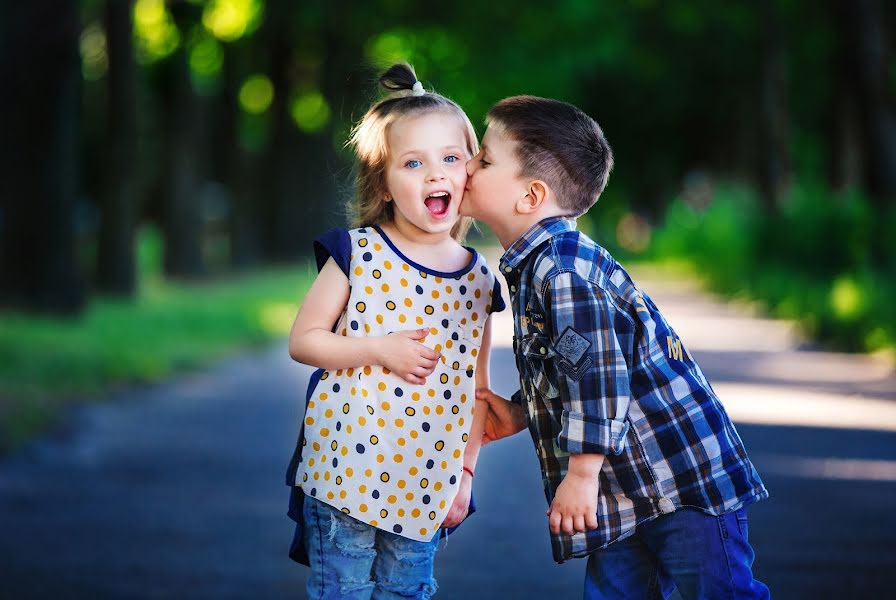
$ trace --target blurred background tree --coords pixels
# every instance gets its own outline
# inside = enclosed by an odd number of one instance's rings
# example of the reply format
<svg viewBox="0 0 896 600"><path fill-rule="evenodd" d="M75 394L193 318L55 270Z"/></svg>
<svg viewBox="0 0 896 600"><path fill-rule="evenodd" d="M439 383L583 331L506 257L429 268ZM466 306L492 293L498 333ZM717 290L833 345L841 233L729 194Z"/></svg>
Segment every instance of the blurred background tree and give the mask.
<svg viewBox="0 0 896 600"><path fill-rule="evenodd" d="M629 257L687 260L712 286L763 300L772 312L801 320L809 332L853 350L893 347L896 329L892 297L896 258L892 236L896 222L896 74L889 35L894 29L892 7L877 0L764 0L760 1L658 0L463 3L428 5L401 0L370 2L347 0L85 0L61 3L5 2L0 10L0 74L4 128L0 183L0 305L8 309L77 316L92 297L138 297L141 278L137 257L140 232L161 231L163 273L170 281L206 280L304 257L315 234L347 222L344 202L351 193L351 156L342 148L351 127L375 96L376 72L400 59L413 63L425 84L457 100L480 125L489 106L507 95L525 93L555 97L575 103L600 121L616 153L617 167L605 196L581 224L602 243Z"/></svg>

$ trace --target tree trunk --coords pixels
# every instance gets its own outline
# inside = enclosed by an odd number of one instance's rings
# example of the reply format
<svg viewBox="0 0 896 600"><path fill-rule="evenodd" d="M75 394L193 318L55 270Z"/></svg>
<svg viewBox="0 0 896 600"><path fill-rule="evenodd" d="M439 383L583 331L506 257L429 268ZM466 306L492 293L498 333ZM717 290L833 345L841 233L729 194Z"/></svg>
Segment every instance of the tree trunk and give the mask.
<svg viewBox="0 0 896 600"><path fill-rule="evenodd" d="M183 44L170 59L170 70L163 94L163 108L167 122L163 191L163 213L162 220L165 245L163 260L163 268L166 275L175 278L197 278L205 275L202 247L203 218L200 191L204 162L201 149L203 115L200 110L200 102L192 87L187 53ZM173 16L181 31L187 32L189 23L196 21L187 12L196 8L184 2L170 6Z"/></svg>
<svg viewBox="0 0 896 600"><path fill-rule="evenodd" d="M762 4L762 19L764 27L762 42L762 55L760 89L760 131L759 186L767 211L772 212L777 210L790 182L791 174L791 164L789 150L789 112L787 82L787 63L783 35L779 19L774 7L774 0L765 0Z"/></svg>
<svg viewBox="0 0 896 600"><path fill-rule="evenodd" d="M850 65L856 72L856 86L866 168L865 179L868 192L877 200L878 206L882 207L896 203L896 114L887 90L888 66L887 55L888 51L881 6L877 0L840 0L840 15L845 24L844 31L848 34L846 47L852 49Z"/></svg>
<svg viewBox="0 0 896 600"><path fill-rule="evenodd" d="M136 150L136 115L135 69L131 15L133 0L107 0L105 11L105 23L109 61L109 69L107 75L109 100L106 137L105 180L97 253L97 286L102 291L121 296L134 296L136 289L136 276L134 247L137 209Z"/></svg>
<svg viewBox="0 0 896 600"><path fill-rule="evenodd" d="M60 3L35 0L31 2L5 3L0 24L6 31L0 32L0 74L4 83L2 112L6 117L0 162L0 197L2 204L0 215L0 304L37 311L69 315L79 313L85 305L85 288L77 265L75 249L74 210L78 191L80 163L79 142L81 107L81 79L79 49L80 22L77 3Z"/></svg>

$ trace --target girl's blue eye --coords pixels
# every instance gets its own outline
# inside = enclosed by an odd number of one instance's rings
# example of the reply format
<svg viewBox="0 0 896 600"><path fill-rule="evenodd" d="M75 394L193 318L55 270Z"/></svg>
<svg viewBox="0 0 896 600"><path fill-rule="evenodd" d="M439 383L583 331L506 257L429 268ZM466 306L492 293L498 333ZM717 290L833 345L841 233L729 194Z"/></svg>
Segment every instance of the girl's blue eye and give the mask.
<svg viewBox="0 0 896 600"><path fill-rule="evenodd" d="M445 158L445 162L453 163L458 161L460 159L455 155L450 155Z"/></svg>
<svg viewBox="0 0 896 600"><path fill-rule="evenodd" d="M409 168L416 168L423 164L422 163L421 161L415 159L411 159L405 163L405 166Z"/></svg>

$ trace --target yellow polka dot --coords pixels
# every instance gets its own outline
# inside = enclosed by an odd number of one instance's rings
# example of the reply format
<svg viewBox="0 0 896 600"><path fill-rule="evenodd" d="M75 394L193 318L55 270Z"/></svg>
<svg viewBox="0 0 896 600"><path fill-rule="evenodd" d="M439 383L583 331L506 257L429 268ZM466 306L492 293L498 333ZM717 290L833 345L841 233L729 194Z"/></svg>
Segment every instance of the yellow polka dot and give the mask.
<svg viewBox="0 0 896 600"><path fill-rule="evenodd" d="M378 386L377 386L380 391L385 391L387 386L386 385L384 382L379 382Z"/></svg>
<svg viewBox="0 0 896 600"><path fill-rule="evenodd" d="M372 370L370 366L365 366L363 370L363 372L364 374L369 376L371 374Z"/></svg>
<svg viewBox="0 0 896 600"><path fill-rule="evenodd" d="M362 247L366 247L368 242L369 241L365 238L361 238L358 243L359 246Z"/></svg>
<svg viewBox="0 0 896 600"><path fill-rule="evenodd" d="M391 495L387 497L387 502L391 504L395 504L397 502L397 498L395 495Z"/></svg>
<svg viewBox="0 0 896 600"><path fill-rule="evenodd" d="M409 416L414 416L416 411L415 410L413 407L407 407L405 410L406 415Z"/></svg>
<svg viewBox="0 0 896 600"><path fill-rule="evenodd" d="M415 453L415 454L418 458L423 456L423 452L422 448L418 448Z"/></svg>
<svg viewBox="0 0 896 600"><path fill-rule="evenodd" d="M314 424L314 419L311 417L307 417L305 420L306 425L311 426Z"/></svg>
<svg viewBox="0 0 896 600"><path fill-rule="evenodd" d="M311 457L308 461L308 466L310 467L314 466L315 462L315 458Z"/></svg>
<svg viewBox="0 0 896 600"><path fill-rule="evenodd" d="M388 402L385 401L381 403L381 408L385 411L386 411L390 410L391 406Z"/></svg>
<svg viewBox="0 0 896 600"><path fill-rule="evenodd" d="M366 418L363 416L359 416L358 418L358 422L361 427L362 425L362 427L366 425Z"/></svg>
<svg viewBox="0 0 896 600"><path fill-rule="evenodd" d="M400 419L395 419L394 423L396 428L403 428L404 424L404 423L403 419L398 418Z"/></svg>
<svg viewBox="0 0 896 600"><path fill-rule="evenodd" d="M398 318L399 322L401 323L405 323L407 319L405 315L404 314L400 314Z"/></svg>
<svg viewBox="0 0 896 600"><path fill-rule="evenodd" d="M319 452L321 448L320 444L316 441L312 444L313 449L317 452Z"/></svg>
<svg viewBox="0 0 896 600"><path fill-rule="evenodd" d="M413 305L413 303L411 299L409 298L405 298L404 303L406 307L412 307Z"/></svg>
<svg viewBox="0 0 896 600"><path fill-rule="evenodd" d="M448 303L443 303L442 307L443 311L447 313L448 312L450 311L450 307L449 307Z"/></svg>
<svg viewBox="0 0 896 600"><path fill-rule="evenodd" d="M408 282L407 279L403 278L400 279L400 284L402 287L406 287L408 286Z"/></svg>
<svg viewBox="0 0 896 600"><path fill-rule="evenodd" d="M438 291L437 290L433 290L431 294L434 299L440 298L439 297L440 295Z"/></svg>
<svg viewBox="0 0 896 600"><path fill-rule="evenodd" d="M444 373L440 376L440 382L443 384L447 384L449 379L448 375Z"/></svg>
<svg viewBox="0 0 896 600"><path fill-rule="evenodd" d="M391 270L392 266L391 262L387 260L385 260L383 264L384 268L388 270Z"/></svg>
<svg viewBox="0 0 896 600"><path fill-rule="evenodd" d="M334 451L336 451L338 447L338 444L336 440L333 440L331 443L331 449Z"/></svg>
<svg viewBox="0 0 896 600"><path fill-rule="evenodd" d="M360 276L363 274L363 270L362 267L358 266L354 269L354 272L356 276Z"/></svg>
<svg viewBox="0 0 896 600"><path fill-rule="evenodd" d="M320 475L320 473L319 472L315 472L313 476L314 481L315 480L318 480Z"/></svg>
<svg viewBox="0 0 896 600"><path fill-rule="evenodd" d="M474 273L469 273L467 277L467 278L469 281L473 281L475 277Z"/></svg>
<svg viewBox="0 0 896 600"><path fill-rule="evenodd" d="M414 500L415 496L413 493L409 492L408 492L405 497L408 502L409 500L409 502Z"/></svg>
<svg viewBox="0 0 896 600"><path fill-rule="evenodd" d="M478 319L478 314L477 312L473 312L471 315L471 319L474 321L477 321Z"/></svg>
<svg viewBox="0 0 896 600"><path fill-rule="evenodd" d="M324 392L320 394L320 399L323 401L327 400L328 396L328 394ZM340 376L341 376L341 373L336 374Z"/></svg>
<svg viewBox="0 0 896 600"><path fill-rule="evenodd" d="M447 461L442 461L441 463L441 467L444 471L445 468L446 470L448 465Z"/></svg>
<svg viewBox="0 0 896 600"><path fill-rule="evenodd" d="M409 470L409 475L411 476L415 476L419 471L420 470L416 467L411 467Z"/></svg>
<svg viewBox="0 0 896 600"><path fill-rule="evenodd" d="M310 400L308 406L308 408L314 408L316 404L314 400Z"/></svg>
<svg viewBox="0 0 896 600"><path fill-rule="evenodd" d="M462 416L458 421L458 425L459 427L463 427L464 423L464 419Z"/></svg>
<svg viewBox="0 0 896 600"><path fill-rule="evenodd" d="M415 318L418 325L423 325L424 320L423 319L423 318L419 316Z"/></svg>
<svg viewBox="0 0 896 600"><path fill-rule="evenodd" d="M343 406L343 410L342 408L344 414L348 414L350 410L350 405L347 403L346 402Z"/></svg>
<svg viewBox="0 0 896 600"><path fill-rule="evenodd" d="M420 484L421 488L426 489L428 486L429 482L427 478L423 478L422 480L421 478Z"/></svg>
<svg viewBox="0 0 896 600"><path fill-rule="evenodd" d="M401 463L403 460L403 456L400 454L395 454L393 458L394 462L397 463Z"/></svg>
<svg viewBox="0 0 896 600"><path fill-rule="evenodd" d="M478 355L478 350L474 348L471 351L472 356L475 357Z"/></svg>
<svg viewBox="0 0 896 600"><path fill-rule="evenodd" d="M419 401L420 399L420 394L417 392L413 392L411 396L413 401Z"/></svg>
<svg viewBox="0 0 896 600"><path fill-rule="evenodd" d="M476 289L474 293L475 298L477 298L477 299L481 297L481 291L480 289Z"/></svg>
<svg viewBox="0 0 896 600"><path fill-rule="evenodd" d="M320 432L321 437L328 437L329 433L329 429L327 428L321 428L319 434Z"/></svg>
<svg viewBox="0 0 896 600"><path fill-rule="evenodd" d="M372 435L370 438L370 442L375 445L379 442L378 438L376 435Z"/></svg>
<svg viewBox="0 0 896 600"><path fill-rule="evenodd" d="M373 294L373 288L370 286L368 285L364 287L364 290L366 294L371 295Z"/></svg>
<svg viewBox="0 0 896 600"><path fill-rule="evenodd" d="M378 521L376 520L373 520L369 521L369 523L371 526L375 527L378 525Z"/></svg>
<svg viewBox="0 0 896 600"><path fill-rule="evenodd" d="M446 501L445 500L441 500L439 505L440 509L444 509L446 505Z"/></svg>
<svg viewBox="0 0 896 600"><path fill-rule="evenodd" d="M444 449L444 441L440 440L439 439L434 446L437 451L440 451Z"/></svg>
<svg viewBox="0 0 896 600"><path fill-rule="evenodd" d="M345 446L343 446L340 452L342 456L347 456L348 452L348 448ZM350 426L347 426L347 432L350 433Z"/></svg>
<svg viewBox="0 0 896 600"><path fill-rule="evenodd" d="M359 512L364 513L366 513L368 509L368 505L361 503L358 508Z"/></svg>
<svg viewBox="0 0 896 600"><path fill-rule="evenodd" d="M371 477L372 475L372 470L368 468L369 469L366 469L364 473L366 477Z"/></svg>
<svg viewBox="0 0 896 600"><path fill-rule="evenodd" d="M353 469L350 467L349 467L345 469L345 473L347 477L349 477L353 476Z"/></svg>
<svg viewBox="0 0 896 600"><path fill-rule="evenodd" d="M385 427L386 422L385 421L383 418L378 418L377 421L377 425L381 428Z"/></svg>
<svg viewBox="0 0 896 600"><path fill-rule="evenodd" d="M359 493L363 494L366 493L367 489L367 486L362 484L358 487Z"/></svg>
<svg viewBox="0 0 896 600"><path fill-rule="evenodd" d="M384 472L383 474L382 472L380 479L384 482L388 482L390 477L389 474Z"/></svg>
<svg viewBox="0 0 896 600"><path fill-rule="evenodd" d="M459 449L456 449L453 453L454 458L460 458L461 452Z"/></svg>
<svg viewBox="0 0 896 600"><path fill-rule="evenodd" d="M452 292L452 288L450 285L448 287L447 285L445 289L446 293L451 294Z"/></svg>
<svg viewBox="0 0 896 600"><path fill-rule="evenodd" d="M416 439L418 436L419 435L417 431L416 430L412 430L410 433L410 436L414 439Z"/></svg>
<svg viewBox="0 0 896 600"><path fill-rule="evenodd" d="M382 250L382 246L378 243L374 243L374 248L377 252L378 251Z"/></svg>
<svg viewBox="0 0 896 600"><path fill-rule="evenodd" d="M400 446L404 446L406 443L405 439L403 438L398 438L397 440L397 444Z"/></svg>
<svg viewBox="0 0 896 600"><path fill-rule="evenodd" d="M425 415L429 415L431 412L431 411L430 407L425 405L423 408L423 412Z"/></svg>
<svg viewBox="0 0 896 600"><path fill-rule="evenodd" d="M331 500L334 499L335 495L332 491L328 491L330 492L327 492L327 498Z"/></svg>
<svg viewBox="0 0 896 600"><path fill-rule="evenodd" d="M405 480L399 480L397 483L397 487L400 489L404 489L406 485L406 484Z"/></svg>
<svg viewBox="0 0 896 600"><path fill-rule="evenodd" d="M431 328L429 330L430 334L435 335L439 332L438 331L435 327L429 327Z"/></svg>
<svg viewBox="0 0 896 600"><path fill-rule="evenodd" d="M442 484L441 482L437 482L433 485L433 489L436 491L437 491L441 490L442 486Z"/></svg>
<svg viewBox="0 0 896 600"><path fill-rule="evenodd" d="M438 415L442 415L444 411L444 407L441 405L437 405L435 409L436 414Z"/></svg>
<svg viewBox="0 0 896 600"><path fill-rule="evenodd" d="M384 283L381 285L381 289L383 293L388 293L390 289L390 287L388 284Z"/></svg>
<svg viewBox="0 0 896 600"><path fill-rule="evenodd" d="M341 490L339 495L340 497L340 499L345 499L347 495L347 493L345 490Z"/></svg>
<svg viewBox="0 0 896 600"><path fill-rule="evenodd" d="M382 324L384 320L382 315L377 314L379 315L376 316L376 320L378 324Z"/></svg>
<svg viewBox="0 0 896 600"><path fill-rule="evenodd" d="M472 335L475 339L476 338L479 336L479 331L477 330L473 330Z"/></svg>
<svg viewBox="0 0 896 600"><path fill-rule="evenodd" d="M417 508L413 508L411 512L412 517L417 518L419 517L421 511Z"/></svg>
<svg viewBox="0 0 896 600"><path fill-rule="evenodd" d="M371 332L371 328L370 324L367 323L366 322L364 326L366 334Z"/></svg>
<svg viewBox="0 0 896 600"><path fill-rule="evenodd" d="M386 306L388 310L395 310L396 306L394 302L390 300L386 302Z"/></svg>
<svg viewBox="0 0 896 600"><path fill-rule="evenodd" d="M353 433L352 432L352 426L351 424L347 424L346 427L346 432L349 434ZM343 455L345 455L345 448L343 448Z"/></svg>
<svg viewBox="0 0 896 600"><path fill-rule="evenodd" d="M386 518L388 515L388 511L385 509L381 509L380 514L380 515L382 518Z"/></svg>
<svg viewBox="0 0 896 600"><path fill-rule="evenodd" d="M332 409L327 409L324 414L326 418L332 418L333 414L333 413Z"/></svg>
<svg viewBox="0 0 896 600"><path fill-rule="evenodd" d="M454 380L454 384L455 386L459 386L461 381L459 376L455 376Z"/></svg>
<svg viewBox="0 0 896 600"><path fill-rule="evenodd" d="M426 535L427 533L427 529L425 528L421 528L420 531L420 535Z"/></svg>
<svg viewBox="0 0 896 600"><path fill-rule="evenodd" d="M366 304L363 302L359 302L356 304L356 308L358 311L363 313L366 309Z"/></svg>
<svg viewBox="0 0 896 600"><path fill-rule="evenodd" d="M399 508L397 511L397 515L400 517L404 517L405 515L405 511L403 508Z"/></svg>
<svg viewBox="0 0 896 600"><path fill-rule="evenodd" d="M452 425L451 423L447 423L445 426L445 430L449 433L452 429Z"/></svg>
<svg viewBox="0 0 896 600"><path fill-rule="evenodd" d="M427 392L428 396L433 397L435 397L436 394L434 389L430 388Z"/></svg>
<svg viewBox="0 0 896 600"><path fill-rule="evenodd" d="M382 463L385 461L385 456L382 454L378 454L376 458L376 461L381 464Z"/></svg>
<svg viewBox="0 0 896 600"><path fill-rule="evenodd" d="M382 274L379 270L375 269L374 269L372 273L373 277L376 279L377 279L381 278Z"/></svg>
<svg viewBox="0 0 896 600"><path fill-rule="evenodd" d="M404 263L402 264L402 268L404 271L408 271L410 270L410 266L408 264Z"/></svg>
<svg viewBox="0 0 896 600"><path fill-rule="evenodd" d="M427 315L431 315L434 314L434 308L430 305L426 305L424 309L424 311Z"/></svg>

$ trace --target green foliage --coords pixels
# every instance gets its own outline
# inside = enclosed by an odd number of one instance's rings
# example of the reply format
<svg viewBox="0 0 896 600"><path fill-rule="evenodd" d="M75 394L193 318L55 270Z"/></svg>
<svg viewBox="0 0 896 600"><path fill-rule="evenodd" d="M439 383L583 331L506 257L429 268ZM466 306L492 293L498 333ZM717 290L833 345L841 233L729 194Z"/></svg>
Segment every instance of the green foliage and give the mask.
<svg viewBox="0 0 896 600"><path fill-rule="evenodd" d="M873 261L869 251L876 220L887 222L892 235L893 215L875 215L867 199L858 193L835 194L816 182L794 186L779 214L765 216L755 195L744 187L729 186L720 188L708 209L701 213L680 200L673 202L667 210L665 224L654 233L650 254L656 260L684 259L693 264L698 274L711 288L730 295L751 297L762 301L773 315L798 321L808 335L838 348L850 351L893 350L896 345L896 310L892 301L896 294L896 279L890 265L896 264L891 255L881 262Z"/></svg>
<svg viewBox="0 0 896 600"><path fill-rule="evenodd" d="M150 231L143 235L139 250L141 273L141 293L135 302L104 299L95 300L80 320L61 320L22 314L0 313L0 447L16 444L53 419L68 399L78 399L98 394L112 385L156 382L181 371L206 365L237 350L286 337L299 301L315 275L310 266L272 269L209 284L173 285L160 280L161 243L157 233Z"/></svg>

